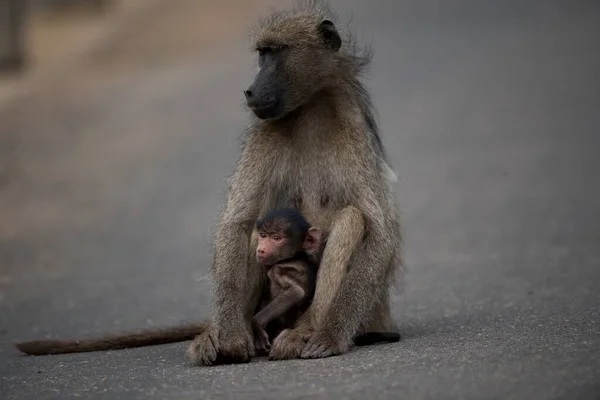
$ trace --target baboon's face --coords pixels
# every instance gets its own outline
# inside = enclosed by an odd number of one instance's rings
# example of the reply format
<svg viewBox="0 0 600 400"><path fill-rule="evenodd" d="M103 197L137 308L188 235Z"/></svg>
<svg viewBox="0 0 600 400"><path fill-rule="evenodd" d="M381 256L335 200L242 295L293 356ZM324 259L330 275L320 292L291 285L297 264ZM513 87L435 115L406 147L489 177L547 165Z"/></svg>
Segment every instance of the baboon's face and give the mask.
<svg viewBox="0 0 600 400"><path fill-rule="evenodd" d="M251 85L244 91L247 105L259 119L275 119L285 115L307 101L310 96L321 88L330 76L334 69L333 54L338 51L341 46L341 39L334 25L331 21L326 20L307 27L306 21L288 21L268 27L257 44L259 70Z"/></svg>
<svg viewBox="0 0 600 400"><path fill-rule="evenodd" d="M258 60L259 70L253 82L244 93L246 98L246 104L254 113L258 118L263 119L276 118L282 115L285 111L286 105L285 96L287 83L284 74L285 59L291 50L286 46L271 46L265 46L258 49L259 58Z"/></svg>

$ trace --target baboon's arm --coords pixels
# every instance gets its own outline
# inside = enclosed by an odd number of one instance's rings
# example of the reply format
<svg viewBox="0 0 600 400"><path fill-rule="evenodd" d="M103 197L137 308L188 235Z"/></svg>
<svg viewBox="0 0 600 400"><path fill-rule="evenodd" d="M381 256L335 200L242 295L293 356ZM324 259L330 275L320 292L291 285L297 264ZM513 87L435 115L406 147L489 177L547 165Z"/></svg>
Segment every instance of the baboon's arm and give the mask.
<svg viewBox="0 0 600 400"><path fill-rule="evenodd" d="M364 218L361 211L352 206L348 206L337 213L332 223L318 273L314 298L309 309L311 316L310 322L313 327L319 327L326 313L330 308L334 297L337 293L346 274L351 257L355 254L361 243L365 234Z"/></svg>
<svg viewBox="0 0 600 400"><path fill-rule="evenodd" d="M270 171L269 157L263 153L257 145L251 142L242 153L228 187L225 207L216 230L214 259L212 268L214 277L215 291L215 300L213 313L214 321L218 326L241 326L245 318L252 315L259 301L259 297L256 289L263 270L250 261L250 238L254 222L258 216L263 196L262 192L265 185L265 180Z"/></svg>
<svg viewBox="0 0 600 400"><path fill-rule="evenodd" d="M364 219L365 233L361 245L352 249L344 249L352 252L347 272L333 298L331 305L327 310L321 324L317 329L346 340L350 341L359 328L361 323L369 319L369 313L373 310L374 304L382 290L388 290L388 273L394 252L394 234L392 221L394 217L391 210L386 209L387 205L385 195L377 192L377 180L373 179L369 182L365 181L360 187L355 207L361 212Z"/></svg>

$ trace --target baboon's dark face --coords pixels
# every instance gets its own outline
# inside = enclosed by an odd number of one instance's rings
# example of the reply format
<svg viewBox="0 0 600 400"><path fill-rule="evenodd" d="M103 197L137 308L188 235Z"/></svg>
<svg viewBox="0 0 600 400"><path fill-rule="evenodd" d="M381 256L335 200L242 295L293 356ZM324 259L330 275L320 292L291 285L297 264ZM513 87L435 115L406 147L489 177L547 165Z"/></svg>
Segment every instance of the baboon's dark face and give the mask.
<svg viewBox="0 0 600 400"><path fill-rule="evenodd" d="M304 103L330 79L335 70L334 54L341 48L341 39L333 23L329 20L309 22L302 20L280 20L272 22L264 28L256 43L259 71L251 84L245 92L247 105L259 119L274 119L284 116Z"/></svg>
<svg viewBox="0 0 600 400"><path fill-rule="evenodd" d="M285 94L287 90L284 69L285 60L286 56L289 52L289 47L284 47L266 46L258 49L259 57L258 64L260 69L253 82L245 92L247 106L251 109L258 118L263 119L277 118L283 114L286 107Z"/></svg>

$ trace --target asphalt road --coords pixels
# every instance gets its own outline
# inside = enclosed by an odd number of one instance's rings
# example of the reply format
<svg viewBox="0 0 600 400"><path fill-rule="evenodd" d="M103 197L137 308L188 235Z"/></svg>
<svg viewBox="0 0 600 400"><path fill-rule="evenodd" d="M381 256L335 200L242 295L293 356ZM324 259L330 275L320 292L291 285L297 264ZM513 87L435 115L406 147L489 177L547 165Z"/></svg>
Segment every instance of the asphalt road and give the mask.
<svg viewBox="0 0 600 400"><path fill-rule="evenodd" d="M600 8L595 1L369 1L333 1L343 19L375 48L375 59L367 80L379 112L384 143L401 181L398 190L406 240L407 283L393 295L393 313L404 339L401 343L363 348L342 356L319 360L279 362L256 359L251 364L202 368L189 367L185 355L186 343L112 352L43 357L20 356L10 341L46 337L80 337L202 318L211 311L208 271L211 260L208 234L221 204L226 179L238 154L237 138L246 121L240 94L253 75L253 62L242 28L248 13L239 10L231 13L231 24L216 23L211 29L227 31L226 45L202 48L194 54L165 61L151 50L143 54L151 68L130 62L112 65L106 53L85 68L3 111L0 120L3 168L0 181L0 399L126 399L291 398L514 399L600 399L600 97Z"/></svg>

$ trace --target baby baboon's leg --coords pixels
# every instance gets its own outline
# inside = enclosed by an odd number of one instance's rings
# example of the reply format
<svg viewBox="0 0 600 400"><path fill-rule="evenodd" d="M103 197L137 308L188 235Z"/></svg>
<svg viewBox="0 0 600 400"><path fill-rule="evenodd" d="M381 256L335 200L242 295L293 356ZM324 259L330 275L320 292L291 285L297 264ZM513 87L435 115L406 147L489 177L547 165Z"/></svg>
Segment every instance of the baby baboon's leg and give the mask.
<svg viewBox="0 0 600 400"><path fill-rule="evenodd" d="M300 319L295 328L285 330L274 340L269 358L274 360L295 358L299 357L312 331L319 327L337 292L346 273L350 259L357 249L364 235L364 220L359 210L352 206L348 206L339 212L334 218L318 272L315 294L311 305L305 314Z"/></svg>

